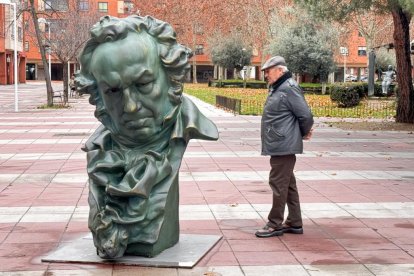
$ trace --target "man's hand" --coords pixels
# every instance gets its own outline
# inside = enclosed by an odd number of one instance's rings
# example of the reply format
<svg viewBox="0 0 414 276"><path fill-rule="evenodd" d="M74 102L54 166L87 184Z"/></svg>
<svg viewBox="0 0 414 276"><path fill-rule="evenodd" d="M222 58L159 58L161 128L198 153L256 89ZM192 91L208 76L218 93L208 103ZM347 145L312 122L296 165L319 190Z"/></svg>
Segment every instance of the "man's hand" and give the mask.
<svg viewBox="0 0 414 276"><path fill-rule="evenodd" d="M313 129L312 129L307 133L309 134L306 134L303 138L303 140L310 140L311 136L312 138Z"/></svg>

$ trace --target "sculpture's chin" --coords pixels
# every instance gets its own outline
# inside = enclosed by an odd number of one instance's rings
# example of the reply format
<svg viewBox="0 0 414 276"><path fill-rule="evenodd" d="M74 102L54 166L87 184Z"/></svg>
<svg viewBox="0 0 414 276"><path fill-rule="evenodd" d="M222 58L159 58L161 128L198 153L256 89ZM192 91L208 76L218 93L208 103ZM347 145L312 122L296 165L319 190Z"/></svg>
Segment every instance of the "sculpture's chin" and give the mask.
<svg viewBox="0 0 414 276"><path fill-rule="evenodd" d="M157 130L153 127L140 127L142 128L134 129L133 128L133 133L134 133L133 137L130 137L130 138L141 142L144 141L148 141L151 137L155 135L156 131Z"/></svg>
<svg viewBox="0 0 414 276"><path fill-rule="evenodd" d="M115 135L115 139L122 144L138 144L136 145L144 144L148 143L150 141L154 141L158 140L159 134L161 131L161 127L155 127L151 126L153 127L143 127L134 129L130 129L126 130L125 128L121 128L119 132Z"/></svg>

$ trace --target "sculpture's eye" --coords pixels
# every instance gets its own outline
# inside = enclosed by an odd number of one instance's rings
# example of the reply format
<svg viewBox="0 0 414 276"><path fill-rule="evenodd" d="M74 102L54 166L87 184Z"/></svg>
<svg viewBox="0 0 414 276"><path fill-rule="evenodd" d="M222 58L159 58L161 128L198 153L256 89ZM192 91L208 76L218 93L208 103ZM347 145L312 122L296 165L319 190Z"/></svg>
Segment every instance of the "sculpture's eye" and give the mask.
<svg viewBox="0 0 414 276"><path fill-rule="evenodd" d="M121 91L120 88L114 87L110 88L108 88L106 92L109 93L117 93Z"/></svg>
<svg viewBox="0 0 414 276"><path fill-rule="evenodd" d="M153 81L151 81L149 82L141 83L137 83L136 86L139 90L141 92L145 94L150 93L152 91L153 87Z"/></svg>

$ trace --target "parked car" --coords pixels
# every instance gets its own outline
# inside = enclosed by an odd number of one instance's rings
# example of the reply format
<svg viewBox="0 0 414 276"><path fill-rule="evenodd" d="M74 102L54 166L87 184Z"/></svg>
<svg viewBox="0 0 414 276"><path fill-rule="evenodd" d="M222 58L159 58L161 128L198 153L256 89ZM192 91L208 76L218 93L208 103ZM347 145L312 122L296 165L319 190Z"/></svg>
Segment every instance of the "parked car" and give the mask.
<svg viewBox="0 0 414 276"><path fill-rule="evenodd" d="M361 76L361 80L360 81L364 82L368 82L368 77L366 76Z"/></svg>
<svg viewBox="0 0 414 276"><path fill-rule="evenodd" d="M359 79L355 76L353 75L348 75L347 77L346 75L345 81L350 82L355 82Z"/></svg>

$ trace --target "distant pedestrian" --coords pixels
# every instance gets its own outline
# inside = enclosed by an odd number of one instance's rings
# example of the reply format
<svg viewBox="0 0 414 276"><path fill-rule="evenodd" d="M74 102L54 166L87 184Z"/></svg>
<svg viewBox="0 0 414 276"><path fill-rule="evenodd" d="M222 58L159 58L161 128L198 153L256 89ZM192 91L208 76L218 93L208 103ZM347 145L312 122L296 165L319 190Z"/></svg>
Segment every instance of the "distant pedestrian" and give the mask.
<svg viewBox="0 0 414 276"><path fill-rule="evenodd" d="M268 216L268 223L254 234L262 238L282 235L286 233L303 234L303 228L299 197L296 181L293 171L296 161L296 154L303 153L303 139L310 139L312 133L313 117L304 97L301 89L298 85L292 78L292 74L288 70L284 58L279 56L274 56L263 65L262 70L269 85L269 93L264 108L261 125L262 155L271 155L270 161L271 169L269 177L269 184L273 192L273 200L272 207ZM284 221L284 213L286 203L288 207L288 215L286 221Z"/></svg>
<svg viewBox="0 0 414 276"><path fill-rule="evenodd" d="M76 76L72 75L69 82L70 91L70 95L73 96L77 97L76 96L76 90L75 81L75 77Z"/></svg>

